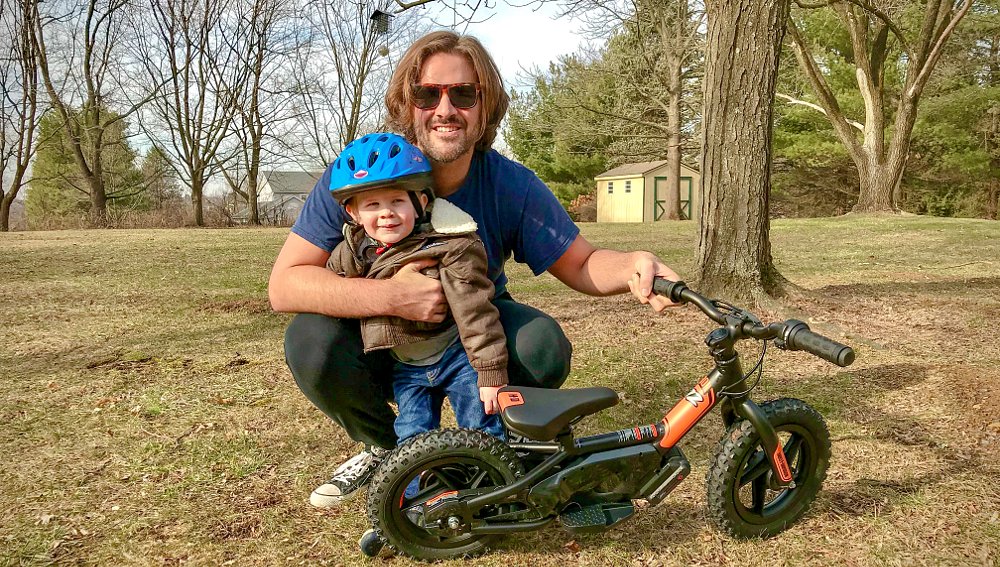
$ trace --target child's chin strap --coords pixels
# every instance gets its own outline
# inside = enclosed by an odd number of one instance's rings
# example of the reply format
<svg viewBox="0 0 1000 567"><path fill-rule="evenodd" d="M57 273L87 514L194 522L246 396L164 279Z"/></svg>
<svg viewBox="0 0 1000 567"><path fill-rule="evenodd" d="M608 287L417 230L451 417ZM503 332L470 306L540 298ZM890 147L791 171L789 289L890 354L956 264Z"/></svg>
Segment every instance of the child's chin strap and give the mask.
<svg viewBox="0 0 1000 567"><path fill-rule="evenodd" d="M424 209L420 202L419 197L419 192L411 190L408 193L415 210L416 215L415 216L416 223L418 224L424 220L423 218L425 213Z"/></svg>

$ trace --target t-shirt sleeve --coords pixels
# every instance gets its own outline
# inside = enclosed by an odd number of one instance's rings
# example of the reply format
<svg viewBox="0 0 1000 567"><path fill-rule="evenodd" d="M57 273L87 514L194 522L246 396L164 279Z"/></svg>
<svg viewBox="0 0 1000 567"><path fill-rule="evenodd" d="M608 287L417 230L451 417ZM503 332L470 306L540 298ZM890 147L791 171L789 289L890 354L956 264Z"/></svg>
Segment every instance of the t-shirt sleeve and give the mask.
<svg viewBox="0 0 1000 567"><path fill-rule="evenodd" d="M329 190L330 176L330 170L328 167L308 196L296 221L291 228L292 232L327 252L331 252L343 239L342 229L346 219L346 212L333 197Z"/></svg>
<svg viewBox="0 0 1000 567"><path fill-rule="evenodd" d="M566 251L579 234L579 228L572 220L567 212L549 188L533 173L528 173L527 178L527 187L517 237L517 243L513 250L515 261L527 264L536 276L548 270Z"/></svg>

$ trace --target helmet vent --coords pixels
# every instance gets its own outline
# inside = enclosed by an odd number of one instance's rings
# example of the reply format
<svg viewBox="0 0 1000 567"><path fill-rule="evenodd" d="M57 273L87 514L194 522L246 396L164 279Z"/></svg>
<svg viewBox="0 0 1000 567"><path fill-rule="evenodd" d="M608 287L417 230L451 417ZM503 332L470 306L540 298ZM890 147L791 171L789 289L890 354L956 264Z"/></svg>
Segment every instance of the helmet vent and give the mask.
<svg viewBox="0 0 1000 567"><path fill-rule="evenodd" d="M383 135L379 137L377 141L380 142L384 142L388 140L388 136L384 135Z"/></svg>
<svg viewBox="0 0 1000 567"><path fill-rule="evenodd" d="M389 156L390 159L393 158L400 153L401 149L401 147L397 144L393 144L390 149Z"/></svg>
<svg viewBox="0 0 1000 567"><path fill-rule="evenodd" d="M374 151L370 153L368 160L368 167L371 168L375 163L378 159L379 155L379 153L380 152Z"/></svg>
<svg viewBox="0 0 1000 567"><path fill-rule="evenodd" d="M356 168L354 158L353 156L349 156L347 161L347 165L350 170L354 171Z"/></svg>

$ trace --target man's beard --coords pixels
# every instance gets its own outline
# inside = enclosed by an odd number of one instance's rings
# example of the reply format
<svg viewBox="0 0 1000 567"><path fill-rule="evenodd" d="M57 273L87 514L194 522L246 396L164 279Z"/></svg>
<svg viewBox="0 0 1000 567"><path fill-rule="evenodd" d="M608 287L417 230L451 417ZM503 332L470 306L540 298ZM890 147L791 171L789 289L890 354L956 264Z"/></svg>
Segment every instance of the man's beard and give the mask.
<svg viewBox="0 0 1000 567"><path fill-rule="evenodd" d="M439 163L450 163L460 158L475 146L477 140L472 139L471 134L467 127L469 125L456 121L445 123L436 123L429 126L425 124L416 129L417 144L429 159ZM454 143L444 142L434 137L433 127L452 125L460 127L461 137Z"/></svg>

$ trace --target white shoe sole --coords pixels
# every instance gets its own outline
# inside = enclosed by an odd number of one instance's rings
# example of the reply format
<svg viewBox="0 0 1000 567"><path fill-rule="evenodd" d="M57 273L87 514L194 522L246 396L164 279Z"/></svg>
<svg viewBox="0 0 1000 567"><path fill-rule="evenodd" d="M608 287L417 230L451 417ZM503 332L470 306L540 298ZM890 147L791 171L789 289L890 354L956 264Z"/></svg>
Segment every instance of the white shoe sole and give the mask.
<svg viewBox="0 0 1000 567"><path fill-rule="evenodd" d="M358 493L362 491L362 488L356 491L345 495L328 495L314 491L311 493L309 502L313 506L319 508L329 508L336 507L357 497Z"/></svg>

